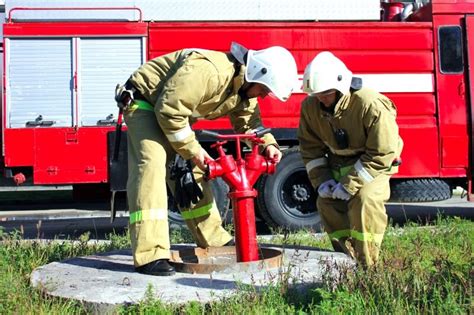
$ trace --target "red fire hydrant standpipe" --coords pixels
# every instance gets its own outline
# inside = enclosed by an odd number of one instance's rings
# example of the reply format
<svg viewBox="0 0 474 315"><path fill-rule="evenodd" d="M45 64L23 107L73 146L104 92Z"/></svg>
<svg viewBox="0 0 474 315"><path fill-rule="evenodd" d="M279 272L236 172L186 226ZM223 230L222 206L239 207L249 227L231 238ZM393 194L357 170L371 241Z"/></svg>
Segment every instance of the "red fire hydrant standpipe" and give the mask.
<svg viewBox="0 0 474 315"><path fill-rule="evenodd" d="M234 223L235 227L235 237L237 262L246 262L259 260L259 253L257 243L254 204L254 199L257 195L257 191L252 187L262 173L273 174L275 171L275 161L262 156L258 151L258 144L263 143L261 136L270 131L270 129L265 129L251 134L237 134L223 135L210 131L202 130L200 134L223 140L235 140L236 144L236 158L230 155L226 155L222 146L228 141L218 141L212 145L218 152L218 158L215 160L207 160L207 176L208 180L220 177L230 186L230 191L228 195L232 202ZM244 159L242 159L240 141L242 138L251 142L251 152L245 155Z"/></svg>

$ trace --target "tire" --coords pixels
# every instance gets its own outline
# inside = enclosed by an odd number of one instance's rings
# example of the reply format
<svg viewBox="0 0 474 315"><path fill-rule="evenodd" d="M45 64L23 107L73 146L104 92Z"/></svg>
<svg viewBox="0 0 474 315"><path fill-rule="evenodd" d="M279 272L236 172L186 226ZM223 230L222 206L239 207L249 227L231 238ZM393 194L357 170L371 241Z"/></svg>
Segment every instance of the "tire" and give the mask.
<svg viewBox="0 0 474 315"><path fill-rule="evenodd" d="M416 202L439 201L448 199L452 197L452 191L450 186L445 181L438 179L408 179L402 180L396 179L391 181L391 194L390 201L395 202Z"/></svg>
<svg viewBox="0 0 474 315"><path fill-rule="evenodd" d="M228 185L220 178L217 178L211 182L211 185L215 200L223 221L226 225L232 222L232 212L230 209L230 200L227 195L229 191ZM182 217L171 193L168 190L168 218L171 224L186 225Z"/></svg>
<svg viewBox="0 0 474 315"><path fill-rule="evenodd" d="M298 148L291 148L283 153L282 159L277 166L276 173L272 175L265 175L258 181L257 186L258 193L257 200L259 215L269 226L291 230L308 229L314 231L321 231L321 219L316 207L316 194L310 182Z"/></svg>

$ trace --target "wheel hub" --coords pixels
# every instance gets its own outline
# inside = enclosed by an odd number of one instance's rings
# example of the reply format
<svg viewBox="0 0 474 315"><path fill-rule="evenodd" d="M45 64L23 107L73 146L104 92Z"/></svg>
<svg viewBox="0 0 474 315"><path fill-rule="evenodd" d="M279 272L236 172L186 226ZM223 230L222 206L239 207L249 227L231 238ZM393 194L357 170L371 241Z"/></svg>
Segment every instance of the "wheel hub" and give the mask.
<svg viewBox="0 0 474 315"><path fill-rule="evenodd" d="M310 196L310 194L307 187L304 185L299 184L295 184L292 188L293 188L292 196L294 200L301 202L303 202L309 200Z"/></svg>

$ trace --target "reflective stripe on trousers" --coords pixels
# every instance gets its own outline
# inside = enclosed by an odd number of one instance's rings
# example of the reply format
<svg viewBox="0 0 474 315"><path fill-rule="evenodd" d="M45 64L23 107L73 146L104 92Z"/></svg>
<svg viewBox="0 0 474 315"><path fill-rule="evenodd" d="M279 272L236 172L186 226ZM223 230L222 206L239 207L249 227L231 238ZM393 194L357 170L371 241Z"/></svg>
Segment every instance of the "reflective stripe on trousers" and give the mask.
<svg viewBox="0 0 474 315"><path fill-rule="evenodd" d="M381 244L384 236L384 234L364 233L359 232L355 230L339 230L332 233L329 233L329 237L337 239L339 240L345 237L351 237L357 240L364 242L373 242L379 245Z"/></svg>
<svg viewBox="0 0 474 315"><path fill-rule="evenodd" d="M151 105L146 102L138 100L125 112L124 118L128 128L127 136L128 144L128 165L129 171L127 185L128 204L130 211L130 235L135 266L140 266L158 259L170 259L169 225L167 220L168 206L167 183L168 164L175 152L159 125ZM190 229L197 245L201 247L216 246L221 246L229 241L232 237L222 228L221 219L212 195L212 190L209 183L205 182L199 177L198 182L202 187L205 196L196 206L196 210L212 203L207 215L201 209L196 212L202 215L185 221ZM168 185L174 188L174 182L168 180Z"/></svg>
<svg viewBox="0 0 474 315"><path fill-rule="evenodd" d="M129 221L131 225L141 221L162 220L166 220L168 219L167 214L167 209L149 209L147 210L140 210L130 213Z"/></svg>
<svg viewBox="0 0 474 315"><path fill-rule="evenodd" d="M213 204L212 203L192 210L185 210L181 211L181 216L182 214L183 219L187 220L199 218L205 216L209 214L209 210L211 209Z"/></svg>
<svg viewBox="0 0 474 315"><path fill-rule="evenodd" d="M324 198L318 197L317 202L317 207L322 219L325 230L334 242L339 242L342 248L347 248L347 243L355 245L353 250L358 261L365 265L373 265L378 259L380 248L387 224L387 217L384 204L389 197L390 191L389 180L390 176L381 174L370 183L365 184L349 201L337 200L330 198ZM346 254L350 255L352 254L349 250ZM345 241L350 239L350 243Z"/></svg>

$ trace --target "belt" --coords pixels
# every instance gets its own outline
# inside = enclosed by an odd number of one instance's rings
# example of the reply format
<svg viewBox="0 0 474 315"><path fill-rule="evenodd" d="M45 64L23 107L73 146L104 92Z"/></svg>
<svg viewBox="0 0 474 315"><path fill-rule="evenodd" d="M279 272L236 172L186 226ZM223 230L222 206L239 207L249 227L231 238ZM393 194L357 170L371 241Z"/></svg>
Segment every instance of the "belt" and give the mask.
<svg viewBox="0 0 474 315"><path fill-rule="evenodd" d="M135 109L139 109L149 111L154 111L154 107L146 101L140 100L134 99L136 100L133 100L132 104L130 107L130 109L134 110Z"/></svg>
<svg viewBox="0 0 474 315"><path fill-rule="evenodd" d="M352 168L354 166L350 165L348 166L341 167L337 169L331 169L331 172L334 179L339 182L341 178L347 175Z"/></svg>

